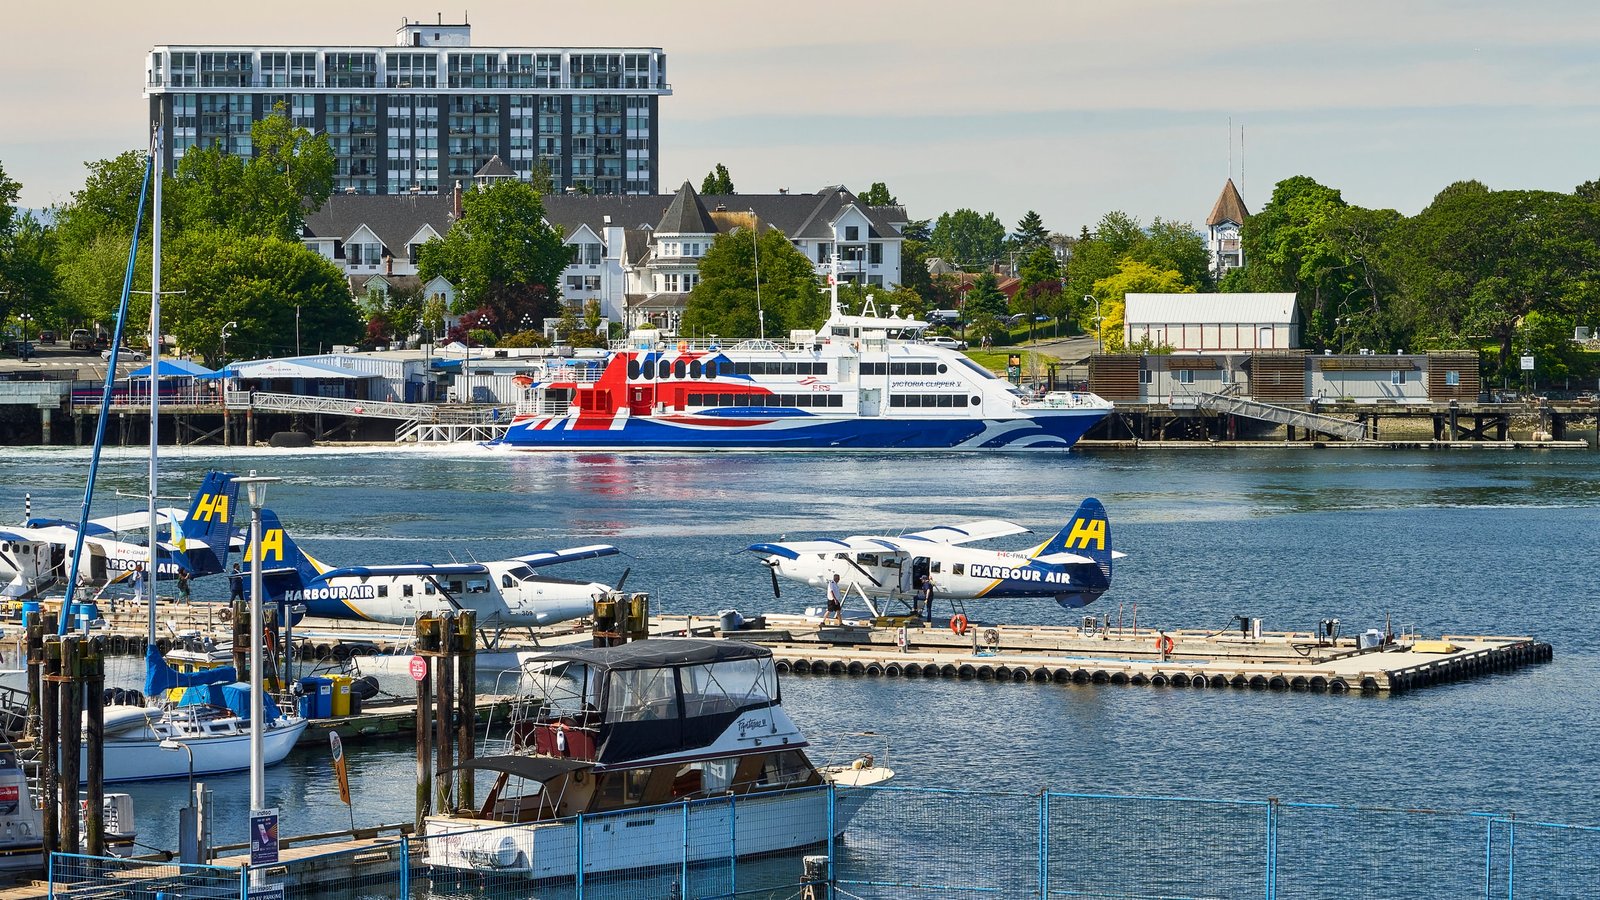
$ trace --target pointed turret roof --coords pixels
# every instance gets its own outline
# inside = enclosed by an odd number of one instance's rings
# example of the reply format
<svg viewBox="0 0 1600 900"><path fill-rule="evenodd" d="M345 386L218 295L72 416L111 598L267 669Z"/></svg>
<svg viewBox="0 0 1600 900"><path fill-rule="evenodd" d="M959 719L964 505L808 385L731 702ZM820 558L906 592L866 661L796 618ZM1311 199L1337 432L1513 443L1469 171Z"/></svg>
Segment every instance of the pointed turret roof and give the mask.
<svg viewBox="0 0 1600 900"><path fill-rule="evenodd" d="M717 229L700 200L691 183L686 180L676 193L655 230L659 234L716 234Z"/></svg>
<svg viewBox="0 0 1600 900"><path fill-rule="evenodd" d="M515 173L498 155L494 155L475 173L474 178L480 181L491 179L515 177Z"/></svg>
<svg viewBox="0 0 1600 900"><path fill-rule="evenodd" d="M1248 211L1232 179L1229 177L1206 222L1209 228L1227 220L1241 225L1248 216Z"/></svg>

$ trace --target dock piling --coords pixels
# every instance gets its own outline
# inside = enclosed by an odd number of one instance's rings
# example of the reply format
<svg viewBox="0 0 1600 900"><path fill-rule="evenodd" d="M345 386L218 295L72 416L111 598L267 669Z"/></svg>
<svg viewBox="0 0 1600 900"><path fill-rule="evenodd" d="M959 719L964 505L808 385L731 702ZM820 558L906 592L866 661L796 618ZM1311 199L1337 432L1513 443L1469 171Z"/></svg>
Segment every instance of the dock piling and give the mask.
<svg viewBox="0 0 1600 900"><path fill-rule="evenodd" d="M458 691L456 715L457 731L457 766L464 766L475 758L476 680L476 616L473 610L461 610L455 620L455 637L458 653L456 658ZM457 789L457 809L475 811L475 781L470 771L463 770Z"/></svg>
<svg viewBox="0 0 1600 900"><path fill-rule="evenodd" d="M40 716L41 758L40 773L43 843L42 852L46 858L60 850L58 813L60 808L57 763L59 759L59 724L60 698L58 688L62 669L61 639L55 633L56 626L54 613L42 617L44 630L48 632L42 643L42 667L40 701Z"/></svg>
<svg viewBox="0 0 1600 900"><path fill-rule="evenodd" d="M98 858L105 855L103 820L104 812L104 639L99 636L81 642L79 646L87 740L86 796L84 802L85 853Z"/></svg>
<svg viewBox="0 0 1600 900"><path fill-rule="evenodd" d="M68 635L60 641L61 672L56 681L59 693L58 744L60 752L60 773L57 783L59 799L58 827L62 852L81 853L78 787L80 776L82 678L81 639L78 635Z"/></svg>

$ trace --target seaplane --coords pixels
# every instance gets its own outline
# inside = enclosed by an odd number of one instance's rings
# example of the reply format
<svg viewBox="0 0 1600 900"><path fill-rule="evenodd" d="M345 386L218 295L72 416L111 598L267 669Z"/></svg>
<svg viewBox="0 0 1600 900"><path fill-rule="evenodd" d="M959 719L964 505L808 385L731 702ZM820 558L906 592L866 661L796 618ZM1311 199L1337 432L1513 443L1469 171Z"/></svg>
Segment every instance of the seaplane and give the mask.
<svg viewBox="0 0 1600 900"><path fill-rule="evenodd" d="M194 578L222 572L230 546L232 516L239 492L232 473L214 471L206 473L187 510L170 508L157 510L158 542L157 579L175 579L182 570ZM12 600L31 599L54 585L68 573L78 534L77 521L33 516L18 526L0 526L0 579L7 579L0 596ZM147 510L132 514L90 520L83 533L84 560L78 569L84 586L98 588L128 580L149 566L149 545L120 538L124 534L135 534L150 521Z"/></svg>
<svg viewBox="0 0 1600 900"><path fill-rule="evenodd" d="M473 610L486 644L493 648L502 632L511 628L546 626L592 614L595 600L610 592L620 590L628 574L626 570L615 586L546 576L537 571L546 566L619 554L612 545L593 545L537 552L500 561L333 566L312 557L299 547L272 510L263 510L260 554L264 600L292 608L303 604L306 616L409 625L420 616L454 610ZM248 546L245 551L245 576L258 554Z"/></svg>
<svg viewBox="0 0 1600 900"><path fill-rule="evenodd" d="M1126 555L1113 550L1106 511L1098 499L1085 499L1067 525L1045 542L1017 551L980 549L966 545L1032 531L1016 523L995 519L940 526L897 536L852 536L847 538L756 543L745 549L763 556L762 563L769 567L775 597L780 596L778 576L822 589L836 574L846 593L858 594L878 617L881 601L899 601L913 607L923 576L931 578L933 600L948 600L957 615L964 600L1048 598L1071 610L1095 601L1112 586L1113 561Z"/></svg>

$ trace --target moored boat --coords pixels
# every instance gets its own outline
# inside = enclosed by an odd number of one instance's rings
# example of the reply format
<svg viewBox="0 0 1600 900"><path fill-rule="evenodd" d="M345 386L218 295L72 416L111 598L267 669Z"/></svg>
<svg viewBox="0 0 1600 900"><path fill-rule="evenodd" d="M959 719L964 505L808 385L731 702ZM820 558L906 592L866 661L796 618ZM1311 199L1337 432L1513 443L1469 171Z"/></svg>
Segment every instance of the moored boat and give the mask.
<svg viewBox="0 0 1600 900"><path fill-rule="evenodd" d="M513 724L510 752L471 761L466 770L495 773L494 784L480 808L467 815L430 816L425 823L428 864L447 868L518 873L537 879L662 866L737 856L753 856L818 845L843 834L868 795L866 788L888 782L895 774L866 755L845 766L816 767L805 753L808 742L783 709L770 649L732 641L654 638L617 647L559 650L530 663L539 690L536 704ZM686 841L690 821L694 830L715 840Z"/></svg>

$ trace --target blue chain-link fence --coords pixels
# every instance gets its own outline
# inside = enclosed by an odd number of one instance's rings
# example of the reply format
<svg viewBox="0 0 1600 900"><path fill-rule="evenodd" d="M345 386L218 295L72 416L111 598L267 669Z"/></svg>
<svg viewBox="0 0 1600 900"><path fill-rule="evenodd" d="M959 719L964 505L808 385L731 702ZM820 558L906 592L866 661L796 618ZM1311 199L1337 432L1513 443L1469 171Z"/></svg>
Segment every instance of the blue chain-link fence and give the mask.
<svg viewBox="0 0 1600 900"><path fill-rule="evenodd" d="M50 861L51 897L117 900L164 898L437 898L441 900L631 900L635 898L796 900L916 900L920 898L1093 898L1134 900L1325 900L1329 898L1567 900L1600 896L1600 827L1537 822L1497 814L1266 801L1229 801L1175 797L894 788L810 788L753 796L729 796L529 824L503 825L333 847L320 854L299 847L275 865L249 870L55 854Z"/></svg>

